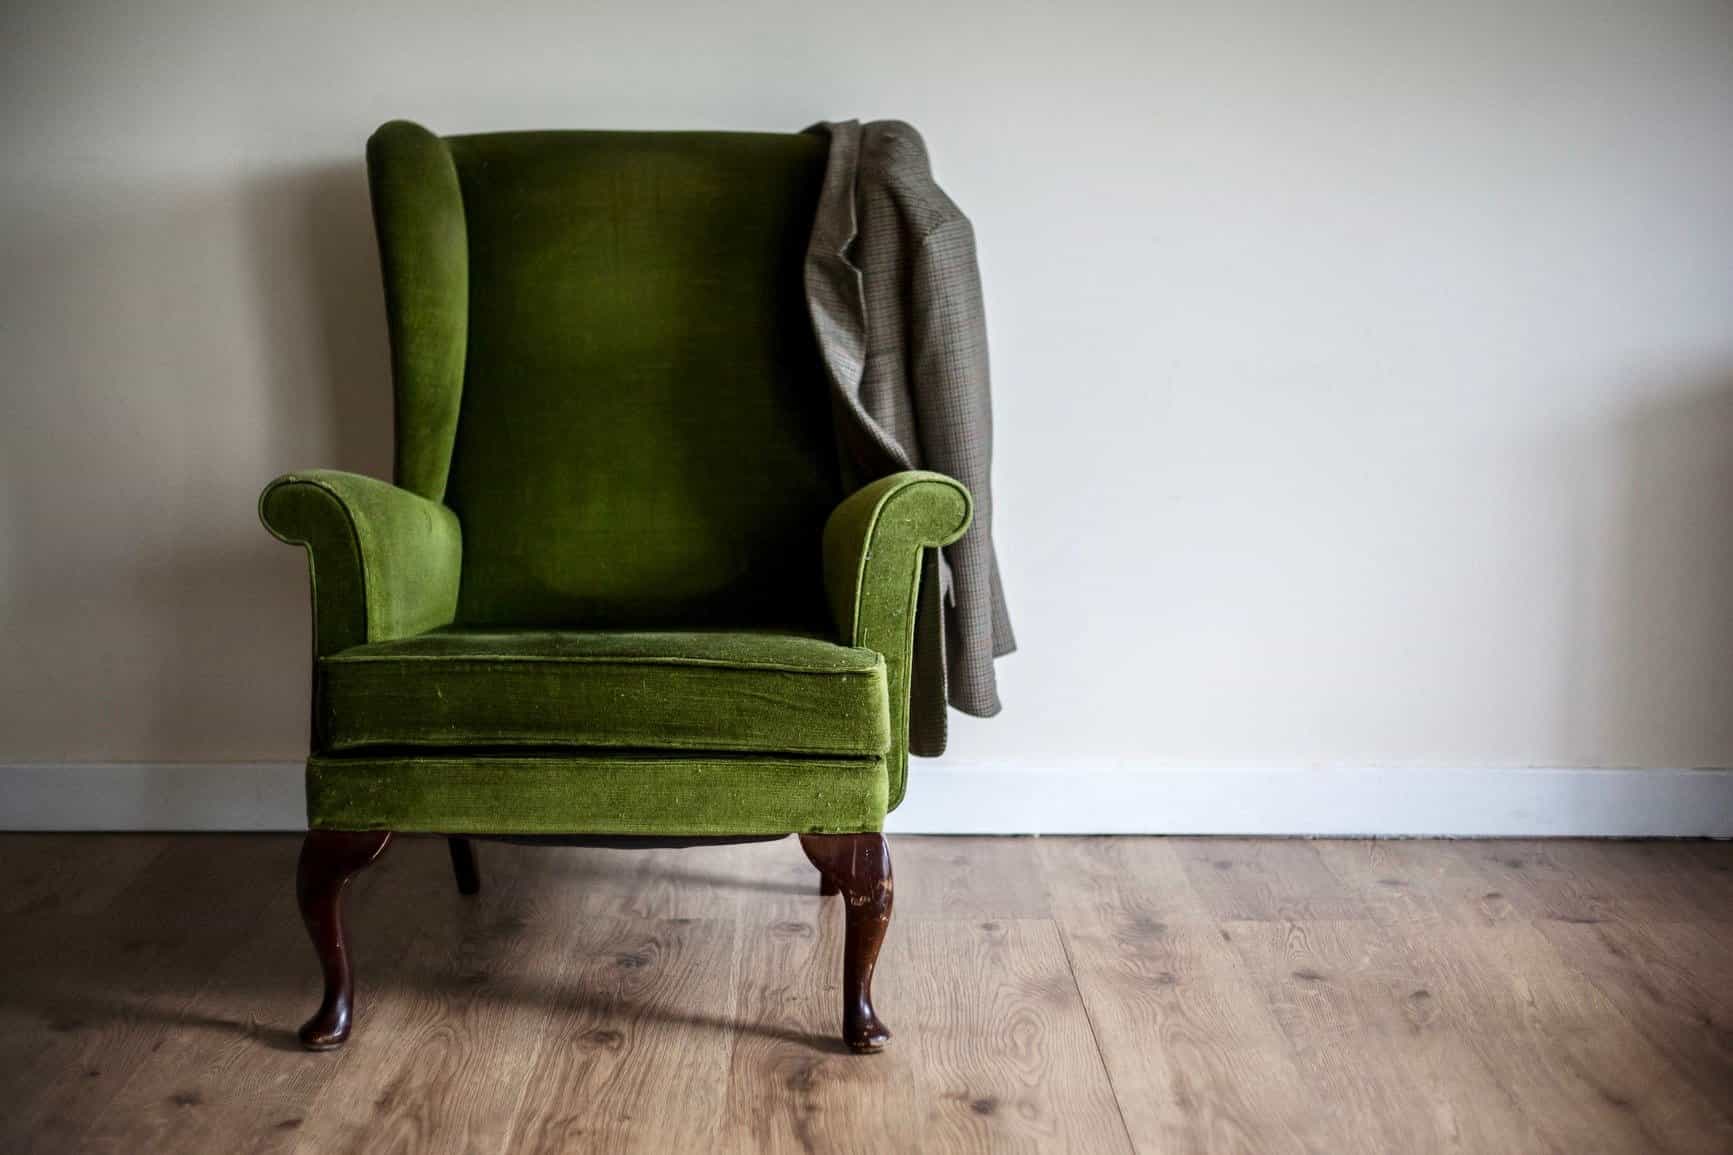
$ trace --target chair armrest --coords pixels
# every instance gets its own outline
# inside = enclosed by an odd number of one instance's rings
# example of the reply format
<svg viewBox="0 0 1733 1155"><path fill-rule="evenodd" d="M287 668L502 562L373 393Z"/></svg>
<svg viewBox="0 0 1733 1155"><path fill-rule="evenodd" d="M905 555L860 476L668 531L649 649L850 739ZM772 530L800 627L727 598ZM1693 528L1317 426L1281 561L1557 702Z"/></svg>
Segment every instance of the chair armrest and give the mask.
<svg viewBox="0 0 1733 1155"><path fill-rule="evenodd" d="M823 558L826 589L835 624L843 643L878 651L886 658L894 745L888 759L892 803L902 797L907 765L909 692L923 550L953 543L967 530L972 514L972 496L960 482L942 474L911 470L878 479L843 501L829 517L823 533Z"/></svg>
<svg viewBox="0 0 1733 1155"><path fill-rule="evenodd" d="M341 471L319 470L284 475L270 483L259 497L260 521L279 540L307 547L313 598L315 656L325 656L356 645L413 635L451 623L455 613L461 566L461 531L456 515L447 507L382 481Z"/></svg>

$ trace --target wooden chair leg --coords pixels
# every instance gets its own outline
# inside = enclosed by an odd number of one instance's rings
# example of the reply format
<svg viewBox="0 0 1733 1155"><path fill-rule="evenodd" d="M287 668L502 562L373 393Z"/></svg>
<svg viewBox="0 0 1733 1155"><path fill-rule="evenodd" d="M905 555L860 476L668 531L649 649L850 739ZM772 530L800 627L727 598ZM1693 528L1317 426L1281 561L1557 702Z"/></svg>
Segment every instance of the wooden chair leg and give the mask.
<svg viewBox="0 0 1733 1155"><path fill-rule="evenodd" d="M833 896L840 893L840 889L832 875L828 873L813 849L807 845L806 836L802 836L800 841L803 849L813 866L818 869L820 878L819 893L821 897Z"/></svg>
<svg viewBox="0 0 1733 1155"><path fill-rule="evenodd" d="M324 998L317 1012L300 1028L299 1039L304 1047L315 1052L340 1047L350 1034L352 1021L353 979L341 906L342 896L350 879L382 854L391 839L390 831L357 832L310 830L300 854L297 875L297 896L302 916L324 973Z"/></svg>
<svg viewBox="0 0 1733 1155"><path fill-rule="evenodd" d="M820 873L840 889L845 901L846 930L843 987L843 1035L848 1047L860 1053L882 1050L891 1035L878 1018L871 1001L871 983L878 955L891 916L894 893L891 863L883 835L873 834L800 835L803 848Z"/></svg>
<svg viewBox="0 0 1733 1155"><path fill-rule="evenodd" d="M448 842L450 856L458 890L462 895L472 896L478 893L481 885L476 855L470 839L462 837L449 837Z"/></svg>

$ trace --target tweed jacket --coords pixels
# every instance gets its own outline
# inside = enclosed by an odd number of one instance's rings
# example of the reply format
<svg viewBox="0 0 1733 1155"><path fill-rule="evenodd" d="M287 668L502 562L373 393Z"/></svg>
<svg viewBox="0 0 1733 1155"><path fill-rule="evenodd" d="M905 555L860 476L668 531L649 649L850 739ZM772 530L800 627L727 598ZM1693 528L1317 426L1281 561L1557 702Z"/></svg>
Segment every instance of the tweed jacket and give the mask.
<svg viewBox="0 0 1733 1155"><path fill-rule="evenodd" d="M806 299L829 378L845 480L852 488L900 470L933 469L960 480L974 495L974 521L964 537L942 551L929 550L923 567L910 703L910 752L932 757L945 751L947 703L974 716L992 716L1000 711L993 662L1015 649L992 538L993 506L990 479L992 424L984 308L972 224L934 181L924 142L916 129L898 120L816 124L806 131L830 137L830 151L806 262Z"/></svg>

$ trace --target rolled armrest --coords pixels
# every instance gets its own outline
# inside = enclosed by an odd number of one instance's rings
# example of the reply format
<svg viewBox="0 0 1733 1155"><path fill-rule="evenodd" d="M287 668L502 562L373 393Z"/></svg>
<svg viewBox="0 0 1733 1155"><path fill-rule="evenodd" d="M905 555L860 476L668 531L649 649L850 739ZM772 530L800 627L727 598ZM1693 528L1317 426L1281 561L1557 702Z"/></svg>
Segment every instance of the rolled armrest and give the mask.
<svg viewBox="0 0 1733 1155"><path fill-rule="evenodd" d="M828 519L823 536L824 579L835 625L843 643L874 650L884 655L888 671L893 742L889 768L892 805L902 797L906 775L910 679L923 550L950 544L964 534L972 517L972 497L962 484L943 474L910 470L872 482L842 502Z"/></svg>
<svg viewBox="0 0 1733 1155"><path fill-rule="evenodd" d="M270 483L259 497L260 521L279 540L307 547L312 585L316 657L331 654L355 645L413 635L450 623L455 613L461 566L461 532L456 515L447 507L377 479L338 471L318 470L285 475Z"/></svg>

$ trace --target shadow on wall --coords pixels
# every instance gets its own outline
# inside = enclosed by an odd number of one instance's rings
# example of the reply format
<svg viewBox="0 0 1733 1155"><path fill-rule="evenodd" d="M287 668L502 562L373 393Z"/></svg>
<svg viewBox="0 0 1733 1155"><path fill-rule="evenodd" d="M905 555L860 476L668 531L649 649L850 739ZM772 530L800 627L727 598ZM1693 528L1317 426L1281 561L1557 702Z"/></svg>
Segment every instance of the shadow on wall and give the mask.
<svg viewBox="0 0 1733 1155"><path fill-rule="evenodd" d="M1606 642L1598 653L1607 675L1601 684L1599 716L1584 731L1606 764L1682 767L1726 766L1733 747L1733 367L1722 367L1689 388L1671 384L1663 396L1652 392L1617 427L1619 476L1608 606Z"/></svg>
<svg viewBox="0 0 1733 1155"><path fill-rule="evenodd" d="M243 198L247 225L245 262L252 281L261 418L269 443L258 465L237 475L236 535L231 547L186 568L194 575L188 597L164 588L164 604L179 610L178 691L159 695L158 740L166 750L198 749L214 744L268 758L301 757L305 749L310 642L309 598L304 551L272 540L255 515L257 494L272 477L292 469L332 468L389 478L392 470L392 405L382 292L364 167L358 162L281 173L249 183ZM275 683L286 666L291 690L269 699L223 666L236 637L249 637L256 655L248 664L269 659ZM262 707L277 710L269 719L256 716ZM211 617L213 604L230 612Z"/></svg>
<svg viewBox="0 0 1733 1155"><path fill-rule="evenodd" d="M308 644L307 578L300 554L272 540L256 520L256 497L269 478L289 469L324 465L389 477L392 418L383 307L364 170L359 161L279 173L231 186L98 187L92 184L24 189L26 221L7 230L5 250L31 291L0 297L0 317L8 338L8 420L0 430L1 615L8 657L0 683L0 760L45 761L284 759L305 751Z"/></svg>
<svg viewBox="0 0 1733 1155"><path fill-rule="evenodd" d="M317 447L320 457L295 463L291 468L336 468L384 478L391 477L393 412L383 295L365 167L359 162L284 174L254 183L247 196L252 226L251 259L268 391L281 416L276 425L294 438L320 417L325 438Z"/></svg>

